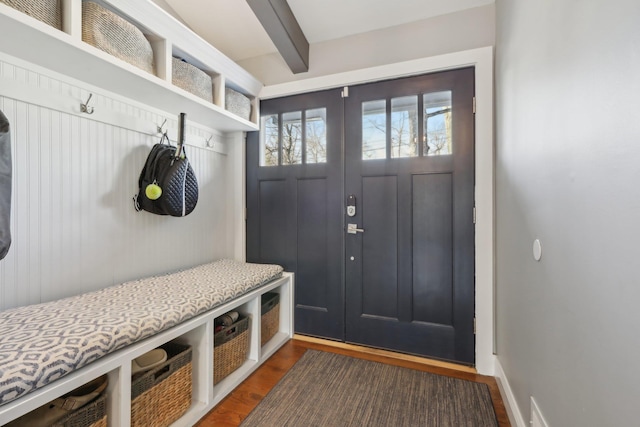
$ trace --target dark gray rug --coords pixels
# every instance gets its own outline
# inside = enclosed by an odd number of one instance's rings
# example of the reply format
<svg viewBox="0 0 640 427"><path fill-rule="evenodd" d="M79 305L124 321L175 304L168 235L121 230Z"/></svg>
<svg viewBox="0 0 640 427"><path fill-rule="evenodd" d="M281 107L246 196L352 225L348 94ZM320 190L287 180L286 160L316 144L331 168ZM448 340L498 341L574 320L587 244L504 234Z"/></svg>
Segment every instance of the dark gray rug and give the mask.
<svg viewBox="0 0 640 427"><path fill-rule="evenodd" d="M391 426L395 427L438 426L456 427L497 426L489 390L487 385L330 353L312 350L308 350L303 356L249 415L240 426L244 427L317 426Z"/></svg>

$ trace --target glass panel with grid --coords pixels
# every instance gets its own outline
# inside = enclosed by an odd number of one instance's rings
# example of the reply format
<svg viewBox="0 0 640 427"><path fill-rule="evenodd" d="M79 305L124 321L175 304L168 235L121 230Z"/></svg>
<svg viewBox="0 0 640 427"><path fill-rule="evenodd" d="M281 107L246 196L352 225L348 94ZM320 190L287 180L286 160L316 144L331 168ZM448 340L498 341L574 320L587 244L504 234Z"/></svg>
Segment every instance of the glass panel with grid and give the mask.
<svg viewBox="0 0 640 427"><path fill-rule="evenodd" d="M392 158L398 159L424 156L453 155L452 114L452 91L440 91L431 93L370 101L362 102L362 160L370 160ZM417 142L422 138L422 143Z"/></svg>
<svg viewBox="0 0 640 427"><path fill-rule="evenodd" d="M264 116L261 119L260 146L260 166L279 166L307 164L318 164L327 162L327 115L326 108L304 110Z"/></svg>

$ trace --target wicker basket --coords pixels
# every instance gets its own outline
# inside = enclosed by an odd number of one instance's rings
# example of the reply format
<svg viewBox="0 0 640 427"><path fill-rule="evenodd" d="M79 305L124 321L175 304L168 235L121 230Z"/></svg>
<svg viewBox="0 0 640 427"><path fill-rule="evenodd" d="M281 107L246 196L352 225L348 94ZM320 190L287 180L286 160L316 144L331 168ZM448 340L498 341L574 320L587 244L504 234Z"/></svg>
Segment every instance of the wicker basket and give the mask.
<svg viewBox="0 0 640 427"><path fill-rule="evenodd" d="M245 317L240 319L230 326L214 335L214 385L218 383L223 379L242 365L247 358L249 347L249 317Z"/></svg>
<svg viewBox="0 0 640 427"><path fill-rule="evenodd" d="M71 413L64 418L56 422L52 427L107 427L106 400L106 395L102 394L98 399L86 405Z"/></svg>
<svg viewBox="0 0 640 427"><path fill-rule="evenodd" d="M161 427L170 425L184 414L191 405L192 393L192 350L190 346L170 342L161 346L167 353L167 361L161 365L143 374L132 379L131 394L131 426L137 426L141 427L150 426Z"/></svg>
<svg viewBox="0 0 640 427"><path fill-rule="evenodd" d="M206 73L198 68L175 57L172 60L172 82L174 85L183 89L209 102L213 102L213 85L211 77Z"/></svg>
<svg viewBox="0 0 640 427"><path fill-rule="evenodd" d="M153 51L149 42L141 31L134 25L112 12L93 2L83 2L82 13L82 37L83 41L114 56L154 75Z"/></svg>
<svg viewBox="0 0 640 427"><path fill-rule="evenodd" d="M62 23L61 0L0 0L0 3L3 3L17 10L60 30L62 29Z"/></svg>
<svg viewBox="0 0 640 427"><path fill-rule="evenodd" d="M246 120L250 120L251 108L251 102L249 98L242 94L232 89L227 87L225 91L225 106L227 110Z"/></svg>
<svg viewBox="0 0 640 427"><path fill-rule="evenodd" d="M263 294L261 298L261 346L267 343L279 330L279 293L269 292L270 293Z"/></svg>

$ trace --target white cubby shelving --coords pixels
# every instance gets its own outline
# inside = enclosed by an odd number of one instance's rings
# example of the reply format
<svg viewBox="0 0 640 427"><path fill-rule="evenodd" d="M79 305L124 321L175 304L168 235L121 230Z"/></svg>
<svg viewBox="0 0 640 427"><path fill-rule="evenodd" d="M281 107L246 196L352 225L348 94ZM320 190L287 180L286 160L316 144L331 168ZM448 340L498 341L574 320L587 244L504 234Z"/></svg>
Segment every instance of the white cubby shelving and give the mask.
<svg viewBox="0 0 640 427"><path fill-rule="evenodd" d="M282 277L220 306L151 337L110 354L38 390L7 404L0 406L0 426L104 374L108 374L107 403L108 426L117 427L131 426L131 360L167 342L172 341L190 345L192 349L192 400L190 408L171 426L192 426L207 413L293 336L293 274L285 273ZM243 365L214 386L213 382L214 332L214 318L232 310L239 310L242 314L250 317L250 340L248 356ZM261 296L267 292L276 292L280 294L279 320L279 330L265 345L261 347Z"/></svg>
<svg viewBox="0 0 640 427"><path fill-rule="evenodd" d="M4 35L0 40L0 51L85 82L174 114L186 112L191 120L222 132L258 130L259 104L258 95L263 85L245 70L152 2L147 0L99 0L95 1L138 27L148 39L154 52L155 74L148 73L82 41L82 0L62 0L63 28L59 30L0 2L0 26ZM171 61L172 55L183 58L212 76L214 85L213 104L171 84ZM227 86L244 94L251 100L252 112L249 121L226 110L224 103L224 91Z"/></svg>

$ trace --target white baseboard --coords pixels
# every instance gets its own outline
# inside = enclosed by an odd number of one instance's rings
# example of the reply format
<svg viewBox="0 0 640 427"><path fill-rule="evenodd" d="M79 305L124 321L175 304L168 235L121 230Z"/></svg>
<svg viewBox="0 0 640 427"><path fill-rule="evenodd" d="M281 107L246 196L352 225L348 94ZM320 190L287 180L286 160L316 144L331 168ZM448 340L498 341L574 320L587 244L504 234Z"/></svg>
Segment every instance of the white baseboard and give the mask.
<svg viewBox="0 0 640 427"><path fill-rule="evenodd" d="M537 403L533 397L531 397L531 427L548 427L548 424L542 414Z"/></svg>
<svg viewBox="0 0 640 427"><path fill-rule="evenodd" d="M506 375L500 363L499 358L495 357L495 375L501 395L511 423L513 426L520 427L528 427L528 423L526 423L518 406Z"/></svg>

